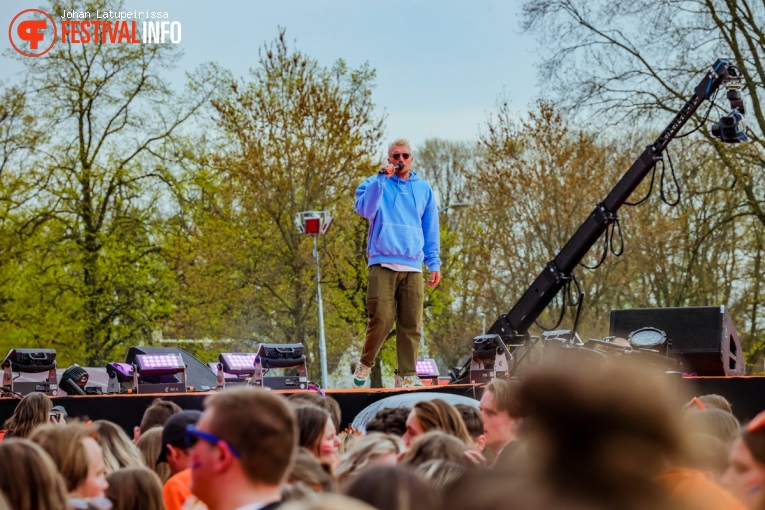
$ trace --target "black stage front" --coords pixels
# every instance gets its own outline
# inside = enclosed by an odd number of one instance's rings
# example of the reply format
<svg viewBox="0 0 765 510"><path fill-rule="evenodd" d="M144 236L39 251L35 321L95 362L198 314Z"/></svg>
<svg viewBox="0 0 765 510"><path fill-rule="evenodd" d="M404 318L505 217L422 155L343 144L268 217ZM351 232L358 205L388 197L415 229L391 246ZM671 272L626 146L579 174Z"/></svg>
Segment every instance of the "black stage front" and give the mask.
<svg viewBox="0 0 765 510"><path fill-rule="evenodd" d="M81 417L93 420L106 419L117 423L132 435L132 428L139 424L144 411L155 398L159 397L176 402L183 409L201 409L203 400L210 392L184 393L67 396L51 397L55 405L63 405L71 417ZM733 405L734 412L740 420L746 421L765 408L765 377L751 376L749 377L688 377L681 380L681 388L686 395L719 394L728 399ZM356 390L348 389L326 390L326 394L337 400L342 410L343 427L349 425L357 414L370 404L386 397L411 392L438 392L480 399L483 387L474 385L441 385L412 389L366 389ZM12 413L19 400L11 398L0 398L0 423L4 422ZM275 393L293 393L290 391L279 391Z"/></svg>
<svg viewBox="0 0 765 510"><path fill-rule="evenodd" d="M185 409L201 409L204 398L213 392L194 392L192 393L124 394L71 396L61 396L51 397L55 405L63 405L70 417L80 417L93 420L106 419L118 424L132 435L133 426L138 426L145 410L156 397L172 401ZM408 392L438 392L480 399L482 389L474 385L442 385L411 389L349 389L325 390L325 394L337 400L341 408L343 428L351 423L356 415L370 404L383 398ZM10 416L19 400L11 398L0 398L0 425ZM275 391L275 393L293 394L295 391Z"/></svg>

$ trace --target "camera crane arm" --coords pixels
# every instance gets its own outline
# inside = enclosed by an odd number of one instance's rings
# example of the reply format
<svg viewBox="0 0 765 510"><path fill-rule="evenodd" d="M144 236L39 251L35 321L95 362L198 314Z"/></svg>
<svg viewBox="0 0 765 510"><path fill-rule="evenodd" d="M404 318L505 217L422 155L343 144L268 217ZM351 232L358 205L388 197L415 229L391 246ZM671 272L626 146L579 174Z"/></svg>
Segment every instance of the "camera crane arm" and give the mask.
<svg viewBox="0 0 765 510"><path fill-rule="evenodd" d="M593 211L553 260L549 262L544 269L507 314L501 315L488 330L487 334L499 335L506 344L516 344L519 339L527 338L530 327L572 276L574 270L586 254L616 218L616 213L661 158L662 152L696 111L703 101L711 98L723 84L741 82L741 71L728 60L718 59L696 87L693 95L659 136L636 160L603 201L598 204ZM738 96L735 104L729 90L728 95L733 107L743 113L743 104Z"/></svg>

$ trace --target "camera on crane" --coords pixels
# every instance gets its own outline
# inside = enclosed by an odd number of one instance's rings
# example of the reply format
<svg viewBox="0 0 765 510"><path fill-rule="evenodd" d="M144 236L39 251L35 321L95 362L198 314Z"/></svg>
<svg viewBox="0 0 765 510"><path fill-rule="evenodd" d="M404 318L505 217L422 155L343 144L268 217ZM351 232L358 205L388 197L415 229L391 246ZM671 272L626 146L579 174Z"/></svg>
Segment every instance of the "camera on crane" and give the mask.
<svg viewBox="0 0 765 510"><path fill-rule="evenodd" d="M711 130L711 134L725 143L743 143L749 141L744 130L744 106L741 94L738 90L729 90L727 93L727 98L730 102L732 109L730 113L720 118L719 122L712 125Z"/></svg>

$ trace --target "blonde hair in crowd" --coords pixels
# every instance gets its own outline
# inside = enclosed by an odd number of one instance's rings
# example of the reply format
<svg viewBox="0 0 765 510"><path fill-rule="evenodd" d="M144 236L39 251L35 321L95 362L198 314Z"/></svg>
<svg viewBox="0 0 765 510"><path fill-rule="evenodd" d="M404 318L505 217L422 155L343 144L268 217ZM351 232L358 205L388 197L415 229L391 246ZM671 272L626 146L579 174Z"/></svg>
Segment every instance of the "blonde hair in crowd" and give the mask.
<svg viewBox="0 0 765 510"><path fill-rule="evenodd" d="M38 445L28 439L14 438L7 438L0 443L0 495L5 494L9 506L5 507L0 502L0 508L11 508L15 510L67 510L67 493L63 479L49 455Z"/></svg>
<svg viewBox="0 0 765 510"><path fill-rule="evenodd" d="M159 463L156 462L162 447L162 436L163 426L156 426L141 434L137 446L142 455L145 465L156 473L163 484L168 480L172 473L169 464L165 462Z"/></svg>
<svg viewBox="0 0 765 510"><path fill-rule="evenodd" d="M97 420L93 423L97 431L97 441L102 448L104 456L104 461L107 474L122 468L131 467L147 467L138 448L130 439L122 428L112 422L105 420Z"/></svg>
<svg viewBox="0 0 765 510"><path fill-rule="evenodd" d="M39 445L48 453L64 479L67 492L72 492L87 479L89 468L87 453L82 440L93 436L93 429L85 424L71 422L64 426L50 424L39 427L32 434L30 439Z"/></svg>

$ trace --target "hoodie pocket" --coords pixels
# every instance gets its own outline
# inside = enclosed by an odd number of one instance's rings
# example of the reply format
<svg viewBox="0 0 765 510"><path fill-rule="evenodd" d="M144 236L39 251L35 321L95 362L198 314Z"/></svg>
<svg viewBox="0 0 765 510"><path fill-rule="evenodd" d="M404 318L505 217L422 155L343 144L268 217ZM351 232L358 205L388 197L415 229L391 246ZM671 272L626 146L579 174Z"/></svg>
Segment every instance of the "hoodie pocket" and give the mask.
<svg viewBox="0 0 765 510"><path fill-rule="evenodd" d="M380 234L377 240L376 247L379 254L403 257L416 260L423 260L424 235L421 227L395 224L383 224Z"/></svg>

